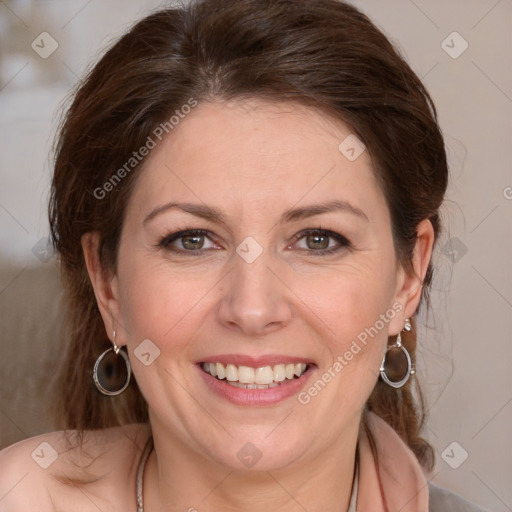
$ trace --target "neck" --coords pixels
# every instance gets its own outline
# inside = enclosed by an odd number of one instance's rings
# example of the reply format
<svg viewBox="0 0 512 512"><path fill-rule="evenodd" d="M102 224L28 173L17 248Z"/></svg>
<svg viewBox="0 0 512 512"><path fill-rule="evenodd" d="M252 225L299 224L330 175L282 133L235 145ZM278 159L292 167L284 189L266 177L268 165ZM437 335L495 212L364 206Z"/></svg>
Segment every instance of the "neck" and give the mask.
<svg viewBox="0 0 512 512"><path fill-rule="evenodd" d="M266 512L270 510L277 512L290 512L300 510L327 510L344 512L348 509L353 484L356 450L359 424L355 426L341 436L339 441L331 444L311 458L306 454L287 466L263 471L251 470L242 471L218 464L198 453L190 450L188 446L152 422L155 448L148 460L144 478L144 508L146 512L154 512L162 510L169 512L197 511L206 512Z"/></svg>

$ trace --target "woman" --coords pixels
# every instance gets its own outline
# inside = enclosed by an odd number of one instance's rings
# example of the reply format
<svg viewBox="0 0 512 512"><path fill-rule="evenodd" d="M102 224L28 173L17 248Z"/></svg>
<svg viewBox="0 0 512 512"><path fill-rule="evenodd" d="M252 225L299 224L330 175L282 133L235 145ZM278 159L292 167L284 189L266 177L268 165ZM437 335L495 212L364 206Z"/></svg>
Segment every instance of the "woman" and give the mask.
<svg viewBox="0 0 512 512"><path fill-rule="evenodd" d="M51 231L69 293L70 323L68 353L60 391L65 430L22 442L2 452L2 466L11 468L0 478L3 510L218 511L305 510L378 511L477 510L464 500L428 484L425 476L433 463L433 450L421 436L423 414L420 390L414 377L415 315L427 297L432 275L431 254L441 228L438 213L447 185L446 157L434 107L425 88L382 33L357 9L337 1L203 0L184 8L161 11L141 21L108 51L80 86L63 124L58 142L50 208Z"/></svg>

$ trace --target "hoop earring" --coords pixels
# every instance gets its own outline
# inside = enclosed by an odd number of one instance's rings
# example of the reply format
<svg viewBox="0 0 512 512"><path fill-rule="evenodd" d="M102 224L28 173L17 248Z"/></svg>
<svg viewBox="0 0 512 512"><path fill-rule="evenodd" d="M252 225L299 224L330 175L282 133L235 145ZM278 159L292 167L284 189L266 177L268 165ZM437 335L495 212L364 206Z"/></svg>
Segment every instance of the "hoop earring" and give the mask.
<svg viewBox="0 0 512 512"><path fill-rule="evenodd" d="M127 354L116 345L115 338L115 330L113 336L114 337L113 346L108 349L99 356L95 363L93 371L93 377L95 385L102 394L109 396L116 396L124 392L130 383L131 375L131 366Z"/></svg>
<svg viewBox="0 0 512 512"><path fill-rule="evenodd" d="M401 343L401 334L399 333L395 344L387 347L380 369L380 375L383 381L390 386L396 389L403 387L415 372L414 366L412 363L411 358L407 350ZM407 318L404 330L411 331L411 323Z"/></svg>

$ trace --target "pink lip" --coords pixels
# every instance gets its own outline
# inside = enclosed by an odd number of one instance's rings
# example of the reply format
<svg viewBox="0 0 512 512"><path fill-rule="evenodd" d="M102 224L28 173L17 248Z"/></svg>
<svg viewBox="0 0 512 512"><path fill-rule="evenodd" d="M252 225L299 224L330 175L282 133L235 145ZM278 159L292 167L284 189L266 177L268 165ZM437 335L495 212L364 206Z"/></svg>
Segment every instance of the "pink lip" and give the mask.
<svg viewBox="0 0 512 512"><path fill-rule="evenodd" d="M311 364L313 362L307 359L291 355L272 355L256 357L238 354L221 354L203 359L197 363L207 362L212 363L219 362L223 364L232 364L238 366L246 366L256 368L267 366L273 366L278 364L301 363Z"/></svg>
<svg viewBox="0 0 512 512"><path fill-rule="evenodd" d="M248 406L268 406L276 404L285 400L298 393L306 385L310 378L314 373L314 367L312 364L305 373L300 377L274 387L266 389L245 389L232 386L225 380L219 380L203 370L200 365L196 365L200 374L211 391L222 398L226 399L235 405ZM256 367L271 365L267 363ZM207 360L203 362L215 362ZM299 360L294 360L297 362L303 362ZM252 363L247 366L253 366ZM290 361L294 359L286 359Z"/></svg>

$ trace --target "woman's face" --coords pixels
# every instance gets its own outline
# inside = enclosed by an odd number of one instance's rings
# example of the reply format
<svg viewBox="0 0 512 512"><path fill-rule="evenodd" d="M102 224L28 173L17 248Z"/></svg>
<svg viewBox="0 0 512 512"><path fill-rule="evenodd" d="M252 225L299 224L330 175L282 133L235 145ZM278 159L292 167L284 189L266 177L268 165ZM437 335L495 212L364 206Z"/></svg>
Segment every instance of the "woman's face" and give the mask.
<svg viewBox="0 0 512 512"><path fill-rule="evenodd" d="M336 450L347 436L356 435L362 409L376 381L388 337L398 333L416 306L410 300L412 286L396 261L388 207L373 173L367 150L354 160L361 148L351 139L340 145L352 132L345 124L330 122L317 111L289 104L271 104L256 101L198 104L152 152L136 183L126 213L119 250L117 273L112 282L113 300L108 304L113 314L118 344L127 344L137 382L148 402L153 429L173 438L186 451L236 469L256 463L260 469L275 469L323 455L328 450ZM297 371L302 376L289 379Z"/></svg>

